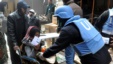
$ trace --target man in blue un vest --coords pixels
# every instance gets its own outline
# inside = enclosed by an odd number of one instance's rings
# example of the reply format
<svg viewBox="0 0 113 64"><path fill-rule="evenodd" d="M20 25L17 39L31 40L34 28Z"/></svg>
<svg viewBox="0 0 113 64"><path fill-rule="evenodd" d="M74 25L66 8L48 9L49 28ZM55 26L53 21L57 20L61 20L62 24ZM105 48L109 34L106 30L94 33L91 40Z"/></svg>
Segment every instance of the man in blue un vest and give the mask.
<svg viewBox="0 0 113 64"><path fill-rule="evenodd" d="M59 36L55 43L42 54L39 55L39 56L43 61L45 57L46 58L47 58L54 55L60 51L64 49L69 46L72 46L73 48L79 56L80 59L82 64L109 64L111 62L111 58L109 53L108 52L107 48L104 46L105 44L103 41L101 34L90 24L88 20L84 18L80 18L79 14L78 16L74 16L74 14L71 7L69 6L62 6L57 8L54 14L57 18L58 24L59 22L62 28Z"/></svg>
<svg viewBox="0 0 113 64"><path fill-rule="evenodd" d="M100 15L95 23L95 26L102 35L105 41L105 43L108 49L111 47L112 47L113 47L113 8L111 9L109 9L105 11ZM113 48L112 48L112 49L113 49Z"/></svg>

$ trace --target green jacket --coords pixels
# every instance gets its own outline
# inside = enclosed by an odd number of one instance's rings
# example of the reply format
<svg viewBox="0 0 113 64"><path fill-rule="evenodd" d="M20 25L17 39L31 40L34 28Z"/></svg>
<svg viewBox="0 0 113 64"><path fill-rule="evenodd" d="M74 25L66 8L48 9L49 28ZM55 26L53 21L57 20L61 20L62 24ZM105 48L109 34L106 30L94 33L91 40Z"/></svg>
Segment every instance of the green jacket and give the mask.
<svg viewBox="0 0 113 64"><path fill-rule="evenodd" d="M48 4L46 10L46 15L51 14L53 14L55 9L55 5L53 4Z"/></svg>
<svg viewBox="0 0 113 64"><path fill-rule="evenodd" d="M46 10L46 15L49 22L53 21L52 20L52 15L54 14L55 6L54 4L48 4Z"/></svg>

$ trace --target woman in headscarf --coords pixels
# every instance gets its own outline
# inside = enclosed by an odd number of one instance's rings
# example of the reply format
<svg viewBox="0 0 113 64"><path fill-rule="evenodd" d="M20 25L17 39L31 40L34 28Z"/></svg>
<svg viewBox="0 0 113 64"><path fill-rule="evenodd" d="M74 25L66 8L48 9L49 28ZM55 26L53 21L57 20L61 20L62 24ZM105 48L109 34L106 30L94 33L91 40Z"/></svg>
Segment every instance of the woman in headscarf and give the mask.
<svg viewBox="0 0 113 64"><path fill-rule="evenodd" d="M30 26L28 29L26 34L22 41L23 44L25 44L24 50L27 56L30 57L35 57L36 54L35 54L40 48L40 42L41 40L39 38L40 34L40 30L35 26Z"/></svg>

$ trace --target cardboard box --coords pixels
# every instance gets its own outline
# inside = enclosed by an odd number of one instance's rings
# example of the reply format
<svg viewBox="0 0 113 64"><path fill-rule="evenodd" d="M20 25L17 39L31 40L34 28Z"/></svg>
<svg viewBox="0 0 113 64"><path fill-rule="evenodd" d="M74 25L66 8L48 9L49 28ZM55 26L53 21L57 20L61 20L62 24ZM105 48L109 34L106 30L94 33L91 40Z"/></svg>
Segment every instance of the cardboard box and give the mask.
<svg viewBox="0 0 113 64"><path fill-rule="evenodd" d="M51 26L50 24L50 33L56 32L57 30L57 25L56 24L52 24Z"/></svg>
<svg viewBox="0 0 113 64"><path fill-rule="evenodd" d="M50 24L45 24L45 33L51 33L56 32L57 28L57 25L52 23L48 23Z"/></svg>
<svg viewBox="0 0 113 64"><path fill-rule="evenodd" d="M46 39L46 43L45 44L46 48L49 48L52 44L52 40L50 39Z"/></svg>
<svg viewBox="0 0 113 64"><path fill-rule="evenodd" d="M49 29L50 25L51 24L46 24L44 25L45 27L45 31L43 32L48 33L50 32L50 27Z"/></svg>
<svg viewBox="0 0 113 64"><path fill-rule="evenodd" d="M57 17L52 16L52 23L57 25Z"/></svg>
<svg viewBox="0 0 113 64"><path fill-rule="evenodd" d="M56 32L57 28L57 25L52 23L48 23L50 24L45 24L45 33L51 33ZM46 39L46 46L47 48L51 46L53 42L52 43L52 39Z"/></svg>

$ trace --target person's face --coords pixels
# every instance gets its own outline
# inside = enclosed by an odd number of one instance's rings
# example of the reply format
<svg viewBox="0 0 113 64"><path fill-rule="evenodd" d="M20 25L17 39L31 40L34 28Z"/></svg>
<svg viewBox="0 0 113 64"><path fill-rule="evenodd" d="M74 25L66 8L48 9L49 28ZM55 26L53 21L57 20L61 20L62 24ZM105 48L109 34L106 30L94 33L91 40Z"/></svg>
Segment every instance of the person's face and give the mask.
<svg viewBox="0 0 113 64"><path fill-rule="evenodd" d="M29 12L29 16L32 17L34 14L35 13Z"/></svg>
<svg viewBox="0 0 113 64"><path fill-rule="evenodd" d="M52 1L50 0L48 0L48 3L52 3Z"/></svg>
<svg viewBox="0 0 113 64"><path fill-rule="evenodd" d="M57 32L61 32L60 31L62 27L61 26L61 21L59 17L57 17L57 21L58 27L57 28Z"/></svg>
<svg viewBox="0 0 113 64"><path fill-rule="evenodd" d="M58 25L57 32L59 32L65 24L68 19L64 19L57 17L57 21Z"/></svg>
<svg viewBox="0 0 113 64"><path fill-rule="evenodd" d="M65 23L67 20L57 17L57 22L59 27L63 27Z"/></svg>
<svg viewBox="0 0 113 64"><path fill-rule="evenodd" d="M30 11L28 14L29 16L33 14L31 13Z"/></svg>
<svg viewBox="0 0 113 64"><path fill-rule="evenodd" d="M21 9L23 14L27 14L27 13L29 9L27 7L26 9L22 8Z"/></svg>
<svg viewBox="0 0 113 64"><path fill-rule="evenodd" d="M38 31L37 33L36 31L35 36L39 37L39 35L40 35Z"/></svg>

